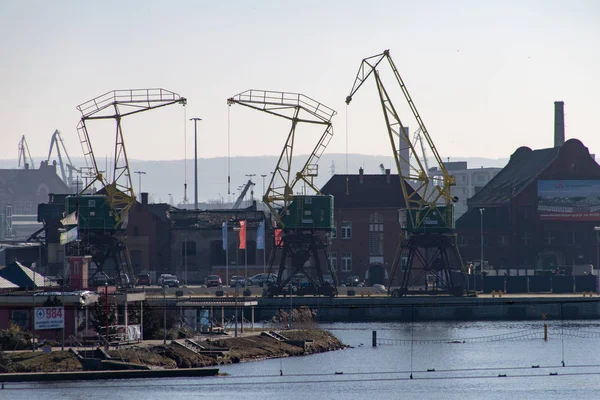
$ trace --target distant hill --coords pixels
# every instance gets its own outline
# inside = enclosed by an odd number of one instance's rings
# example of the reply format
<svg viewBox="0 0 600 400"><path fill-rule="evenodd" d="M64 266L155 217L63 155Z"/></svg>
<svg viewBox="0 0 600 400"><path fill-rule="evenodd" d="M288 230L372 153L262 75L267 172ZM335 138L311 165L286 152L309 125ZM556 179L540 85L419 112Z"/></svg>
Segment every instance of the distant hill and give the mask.
<svg viewBox="0 0 600 400"><path fill-rule="evenodd" d="M256 185L254 189L254 198L260 198L263 190L263 179L260 174L265 175L265 186L269 183L270 173L275 168L278 156L260 156L256 157L231 157L230 161L225 157L198 159L198 192L199 202L235 201L238 193L238 186L245 184L249 178L246 174L254 174L253 181ZM170 202L170 196L174 204L182 203L184 196L185 173L184 160L153 161L137 160L130 160L134 191L138 192L139 178L133 171L143 171L147 173L141 177L142 191L150 193L150 202ZM389 156L381 156L350 154L346 158L346 154L325 154L321 159L319 165L319 175L316 179L317 186L322 187L333 174L358 173L359 168L363 166L365 174L381 174L380 164L395 173L393 158ZM450 161L467 161L469 168L488 167L504 167L509 159L493 159L473 157L450 157ZM194 159L187 159L187 202L194 203ZM18 163L17 159L0 160L0 169L17 168ZM294 158L294 170L299 169L306 160L308 155L299 155ZM227 182L228 164L230 165L231 184L229 195ZM83 158L73 158L72 161L77 165L85 165ZM100 169L106 169L106 160L98 160Z"/></svg>

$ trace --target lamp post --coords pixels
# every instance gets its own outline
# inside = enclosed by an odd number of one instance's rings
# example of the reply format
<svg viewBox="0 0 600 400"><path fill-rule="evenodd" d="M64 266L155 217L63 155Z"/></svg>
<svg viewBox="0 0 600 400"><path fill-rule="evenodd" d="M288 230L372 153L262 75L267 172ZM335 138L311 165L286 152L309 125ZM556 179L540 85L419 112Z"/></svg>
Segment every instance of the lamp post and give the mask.
<svg viewBox="0 0 600 400"><path fill-rule="evenodd" d="M267 175L268 174L262 174L260 175L262 178L262 193L263 203L264 201L264 196L266 195L265 188L265 179Z"/></svg>
<svg viewBox="0 0 600 400"><path fill-rule="evenodd" d="M166 285L163 285L163 344L166 345L167 337L167 333L166 314Z"/></svg>
<svg viewBox="0 0 600 400"><path fill-rule="evenodd" d="M190 120L194 121L194 161L194 180L195 182L194 209L198 209L198 171L197 160L198 162L197 153L197 122L203 120L200 118L191 118Z"/></svg>
<svg viewBox="0 0 600 400"><path fill-rule="evenodd" d="M483 261L484 255L483 251L484 245L483 224L483 213L485 210L485 208L481 208L479 209L480 213L480 220L481 240L481 247L480 252L481 250L480 267L481 271L483 271ZM474 277L474 289L476 292L476 281L477 277L475 272ZM475 271L476 273L476 268L475 267Z"/></svg>
<svg viewBox="0 0 600 400"><path fill-rule="evenodd" d="M139 198L140 203L142 202L142 198L141 193L142 193L141 184L141 176L146 174L146 172L144 171L134 171L134 173L138 174L138 182Z"/></svg>

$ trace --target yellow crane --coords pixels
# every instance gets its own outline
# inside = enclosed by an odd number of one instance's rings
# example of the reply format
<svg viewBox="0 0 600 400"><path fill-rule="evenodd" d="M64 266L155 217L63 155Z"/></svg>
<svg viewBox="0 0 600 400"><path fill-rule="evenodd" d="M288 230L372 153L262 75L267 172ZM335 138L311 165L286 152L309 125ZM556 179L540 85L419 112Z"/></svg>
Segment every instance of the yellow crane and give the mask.
<svg viewBox="0 0 600 400"><path fill-rule="evenodd" d="M263 202L270 211L276 229L281 229L283 233L280 246L275 245L270 257L269 272L277 272L277 280L263 294L268 297L287 293L288 288L296 287L297 293L326 295L333 296L337 293L337 278L328 261L325 233L333 230L333 197L322 194L313 182L318 173L318 163L333 135L333 126L331 121L336 112L332 109L303 94L260 90L247 90L228 99L228 105L237 104L267 113L291 121L291 126L285 144L263 198ZM299 124L308 124L321 127L322 131L316 144L311 153L300 169L294 167L294 148L297 138L297 128ZM300 182L306 187L304 193L297 193ZM324 276L331 275L334 281L334 286ZM275 264L276 254L280 254L278 268ZM310 190L314 195L307 195L306 190Z"/></svg>
<svg viewBox="0 0 600 400"><path fill-rule="evenodd" d="M463 265L456 244L454 229L453 203L458 200L451 195L451 186L455 185L455 177L449 174L408 90L391 57L389 50L362 60L350 94L345 98L348 105L358 90L371 75L375 79L380 102L395 162L399 175L404 204L399 216L405 235L399 245L390 276L389 287L393 287L395 283L395 273L404 258L402 281L399 288L392 289L391 293L395 296L404 295L417 286L423 286L428 289L429 281L433 281L435 287L456 294L461 294L466 287ZM421 151L416 148L417 143L411 141L408 130L402 121L389 91L385 88L379 69L386 64L390 67L392 74L417 125ZM426 157L427 151L431 153L441 178L430 179ZM408 158L400 152L399 148L409 148Z"/></svg>

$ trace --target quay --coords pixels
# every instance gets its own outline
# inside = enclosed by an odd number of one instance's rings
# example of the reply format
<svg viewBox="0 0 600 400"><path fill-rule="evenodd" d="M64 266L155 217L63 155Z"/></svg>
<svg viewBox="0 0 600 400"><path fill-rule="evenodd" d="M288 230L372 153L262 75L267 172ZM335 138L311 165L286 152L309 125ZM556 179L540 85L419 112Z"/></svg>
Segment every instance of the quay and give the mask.
<svg viewBox="0 0 600 400"><path fill-rule="evenodd" d="M184 369L160 369L138 370L88 371L58 372L12 373L2 374L0 378L2 382L30 382L53 381L65 381L96 380L119 379L163 378L180 377L199 377L214 376L219 373L219 369L211 368L186 368Z"/></svg>

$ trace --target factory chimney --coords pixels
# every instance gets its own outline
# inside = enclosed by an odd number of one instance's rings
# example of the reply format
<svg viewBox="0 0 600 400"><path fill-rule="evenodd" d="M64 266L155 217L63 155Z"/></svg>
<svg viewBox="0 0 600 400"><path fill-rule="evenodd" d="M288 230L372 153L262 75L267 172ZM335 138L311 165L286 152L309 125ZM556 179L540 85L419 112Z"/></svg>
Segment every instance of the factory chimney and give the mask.
<svg viewBox="0 0 600 400"><path fill-rule="evenodd" d="M554 147L559 147L563 145L565 140L564 113L564 101L558 101L554 103L555 107L554 124Z"/></svg>

